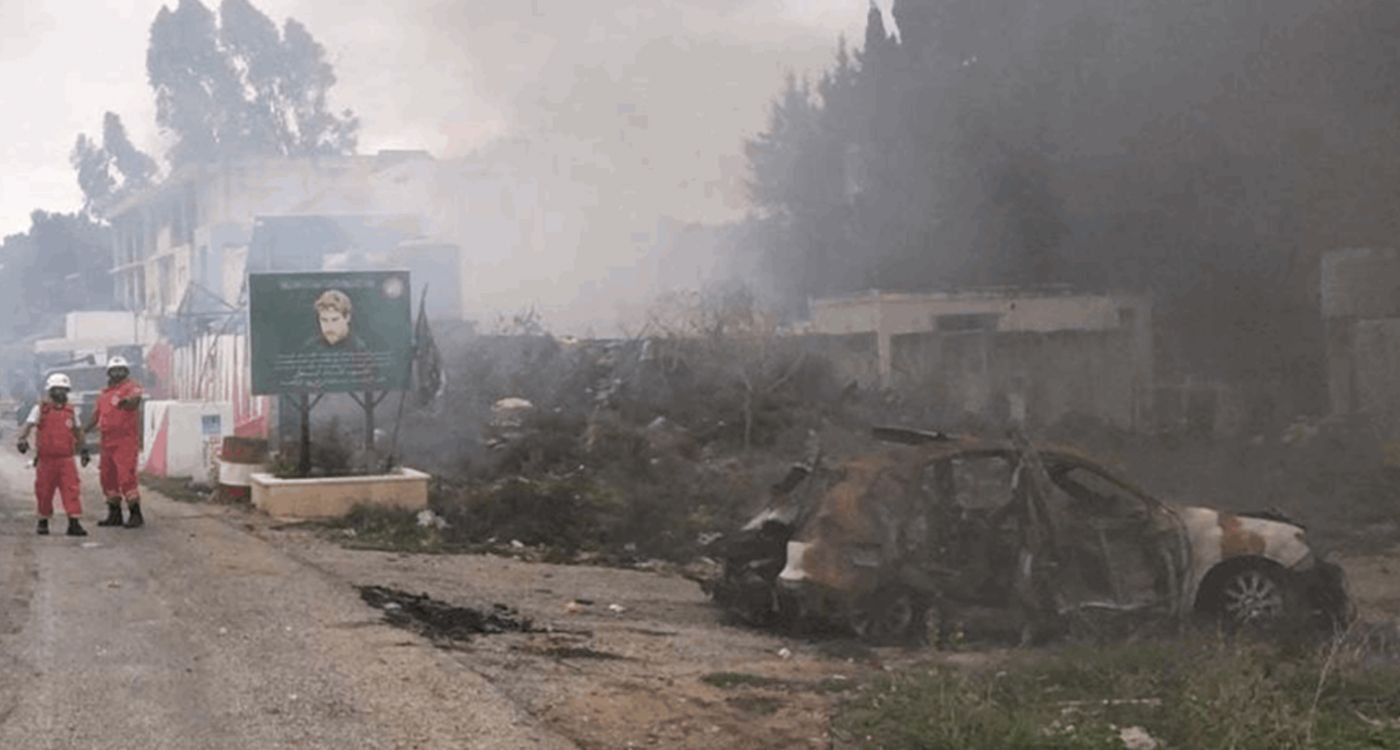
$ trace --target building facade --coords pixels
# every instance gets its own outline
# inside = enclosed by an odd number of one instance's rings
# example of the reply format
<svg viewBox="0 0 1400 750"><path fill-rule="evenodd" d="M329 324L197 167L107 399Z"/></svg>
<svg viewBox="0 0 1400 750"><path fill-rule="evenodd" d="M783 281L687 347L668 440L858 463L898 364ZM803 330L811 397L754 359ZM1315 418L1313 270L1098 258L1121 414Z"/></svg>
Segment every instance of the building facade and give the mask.
<svg viewBox="0 0 1400 750"><path fill-rule="evenodd" d="M1005 422L1049 424L1072 414L1092 417L1125 429L1144 429L1150 411L1153 381L1152 310L1148 300L1132 295L1076 294L1065 291L999 289L948 293L869 293L810 301L808 334L865 341L861 346L831 347L863 384L917 391L942 404L945 415L978 415Z"/></svg>
<svg viewBox="0 0 1400 750"><path fill-rule="evenodd" d="M456 245L442 236L448 229L442 220L456 188L473 177L460 162L441 162L422 152L381 152L377 155L233 161L186 166L157 186L114 207L107 215L113 229L112 272L116 300L128 313L153 322L159 333L147 354L147 373L157 397L186 401L214 401L232 405L235 432L265 436L273 419L274 399L251 395L245 280L249 271L363 270L386 267L416 269L415 287L431 279L435 314L450 318L462 317L464 267Z"/></svg>

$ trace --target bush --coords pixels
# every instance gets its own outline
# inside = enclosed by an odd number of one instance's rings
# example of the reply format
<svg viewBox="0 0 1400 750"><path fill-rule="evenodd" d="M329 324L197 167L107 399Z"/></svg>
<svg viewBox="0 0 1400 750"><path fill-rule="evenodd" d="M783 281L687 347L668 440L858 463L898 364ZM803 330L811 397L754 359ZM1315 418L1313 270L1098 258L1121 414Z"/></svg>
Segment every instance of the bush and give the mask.
<svg viewBox="0 0 1400 750"><path fill-rule="evenodd" d="M608 533L624 509L623 501L611 490L581 475L539 477L510 477L486 484L463 487L439 496L435 504L437 512L448 521L452 539L480 543L492 538L502 541L517 541L529 545L547 545L568 553L604 548L608 542Z"/></svg>

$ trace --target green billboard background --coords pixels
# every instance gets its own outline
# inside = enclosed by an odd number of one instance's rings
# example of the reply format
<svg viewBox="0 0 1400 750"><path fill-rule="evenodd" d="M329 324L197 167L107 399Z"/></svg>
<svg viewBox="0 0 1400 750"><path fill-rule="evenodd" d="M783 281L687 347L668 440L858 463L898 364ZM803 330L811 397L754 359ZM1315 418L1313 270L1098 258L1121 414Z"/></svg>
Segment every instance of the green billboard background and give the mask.
<svg viewBox="0 0 1400 750"><path fill-rule="evenodd" d="M375 271L367 272L318 272L249 274L252 389L254 394L310 393L401 390L408 388L412 339L410 278L407 271ZM337 303L349 298L349 316L339 316Z"/></svg>

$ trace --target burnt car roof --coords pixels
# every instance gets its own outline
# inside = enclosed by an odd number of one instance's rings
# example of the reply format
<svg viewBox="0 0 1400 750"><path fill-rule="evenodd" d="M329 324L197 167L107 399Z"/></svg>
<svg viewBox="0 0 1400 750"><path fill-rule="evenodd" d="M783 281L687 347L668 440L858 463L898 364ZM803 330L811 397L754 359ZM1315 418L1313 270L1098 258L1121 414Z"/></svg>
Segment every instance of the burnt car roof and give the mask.
<svg viewBox="0 0 1400 750"><path fill-rule="evenodd" d="M879 426L872 429L872 435L878 442L899 447L899 451L925 461L932 461L964 457L984 457L1014 455L1019 449L1012 438L989 438L899 427ZM1050 443L1033 443L1034 450L1043 458L1060 465L1079 466L1099 472L1128 489L1148 497L1154 496L1127 478L1120 472L1082 450L1066 445Z"/></svg>
<svg viewBox="0 0 1400 750"><path fill-rule="evenodd" d="M916 447L919 453L933 459L972 454L993 455L1015 453L1018 449L1013 440L1008 438L997 439L896 427L881 426L872 429L872 434L878 442ZM1081 464L1098 469L1109 470L1102 462L1075 447L1050 443L1035 443L1035 450L1043 456L1050 457L1061 463Z"/></svg>

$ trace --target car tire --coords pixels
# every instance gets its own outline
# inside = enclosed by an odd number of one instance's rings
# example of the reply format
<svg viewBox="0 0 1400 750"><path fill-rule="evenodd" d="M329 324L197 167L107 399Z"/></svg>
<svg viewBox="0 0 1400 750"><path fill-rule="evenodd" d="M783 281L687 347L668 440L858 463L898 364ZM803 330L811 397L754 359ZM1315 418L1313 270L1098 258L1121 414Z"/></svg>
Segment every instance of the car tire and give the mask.
<svg viewBox="0 0 1400 750"><path fill-rule="evenodd" d="M860 639L876 646L921 645L926 639L928 603L914 592L904 587L892 586L880 590L852 608L849 618L850 629Z"/></svg>
<svg viewBox="0 0 1400 750"><path fill-rule="evenodd" d="M1247 632L1273 632L1296 625L1299 620L1298 592L1286 572L1276 566L1259 564L1240 566L1223 574L1214 584L1207 600L1207 610L1222 630L1228 633Z"/></svg>

